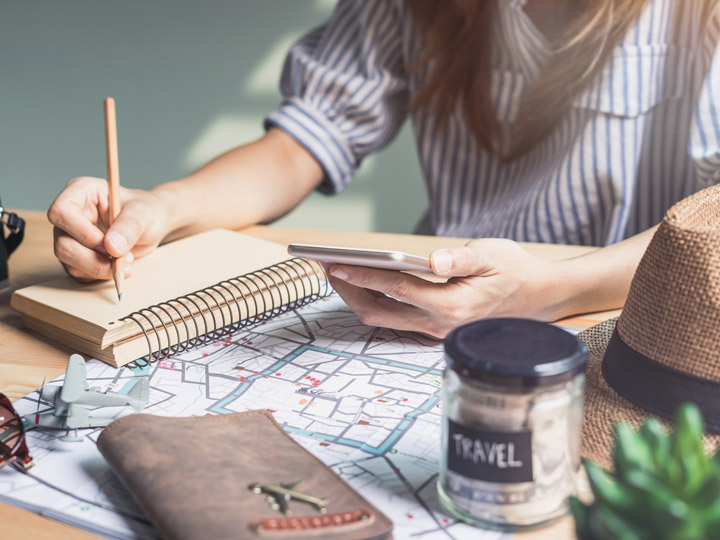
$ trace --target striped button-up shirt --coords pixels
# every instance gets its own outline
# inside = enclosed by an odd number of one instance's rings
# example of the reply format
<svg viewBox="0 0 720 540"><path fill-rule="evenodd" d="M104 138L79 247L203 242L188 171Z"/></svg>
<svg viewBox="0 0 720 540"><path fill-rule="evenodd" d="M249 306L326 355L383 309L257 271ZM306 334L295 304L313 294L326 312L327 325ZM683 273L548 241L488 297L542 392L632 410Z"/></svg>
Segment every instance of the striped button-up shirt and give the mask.
<svg viewBox="0 0 720 540"><path fill-rule="evenodd" d="M614 50L589 89L578 96L556 130L530 152L510 164L487 152L475 141L459 104L444 127L436 131L431 110L408 113L408 105L425 82L427 72L408 72L420 49L417 25L400 0L342 0L329 20L303 37L288 53L281 81L284 103L267 117L266 125L282 128L303 145L321 164L327 176L320 189L332 193L345 188L364 157L387 146L410 115L431 204L417 229L419 233L471 237L503 237L523 241L602 245L613 243L655 225L674 202L720 179L720 0L653 0ZM524 0L502 0L492 40L492 93L500 122L512 122L520 98L552 52L547 40L523 11Z"/></svg>

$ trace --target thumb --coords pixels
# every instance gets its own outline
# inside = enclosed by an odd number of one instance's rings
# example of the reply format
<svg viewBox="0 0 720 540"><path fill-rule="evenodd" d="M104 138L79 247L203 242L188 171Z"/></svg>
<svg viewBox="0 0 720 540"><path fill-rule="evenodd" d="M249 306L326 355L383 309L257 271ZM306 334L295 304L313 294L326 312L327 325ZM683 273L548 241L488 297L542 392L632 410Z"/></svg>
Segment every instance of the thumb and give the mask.
<svg viewBox="0 0 720 540"><path fill-rule="evenodd" d="M477 245L478 241L475 240L473 248L467 245L440 249L433 251L430 256L431 267L435 275L451 277L455 276L460 277L483 274L494 266L487 262L480 252Z"/></svg>
<svg viewBox="0 0 720 540"><path fill-rule="evenodd" d="M137 206L133 205L129 205L122 209L120 213L106 233L104 240L104 245L109 254L114 257L120 257L132 249L144 232L147 226L147 220L143 218L143 211Z"/></svg>

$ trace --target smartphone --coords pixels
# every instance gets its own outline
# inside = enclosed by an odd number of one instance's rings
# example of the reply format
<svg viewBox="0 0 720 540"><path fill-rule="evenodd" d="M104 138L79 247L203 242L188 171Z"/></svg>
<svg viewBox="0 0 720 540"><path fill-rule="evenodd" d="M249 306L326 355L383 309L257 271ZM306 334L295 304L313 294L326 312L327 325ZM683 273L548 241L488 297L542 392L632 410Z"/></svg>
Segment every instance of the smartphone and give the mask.
<svg viewBox="0 0 720 540"><path fill-rule="evenodd" d="M297 257L330 263L336 263L385 269L424 272L432 273L428 258L399 251L354 248L305 244L293 244L288 245L288 253Z"/></svg>

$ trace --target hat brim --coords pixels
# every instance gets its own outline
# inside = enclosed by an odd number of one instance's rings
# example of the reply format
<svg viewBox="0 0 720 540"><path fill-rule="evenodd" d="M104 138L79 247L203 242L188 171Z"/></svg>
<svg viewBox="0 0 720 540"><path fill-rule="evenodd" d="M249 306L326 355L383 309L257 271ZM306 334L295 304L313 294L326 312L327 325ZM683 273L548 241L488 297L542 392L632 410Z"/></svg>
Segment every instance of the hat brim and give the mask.
<svg viewBox="0 0 720 540"><path fill-rule="evenodd" d="M645 420L652 415L658 418L668 430L672 428L672 423L668 420L651 414L620 396L606 383L601 371L602 360L618 319L612 318L579 333L578 337L586 343L589 350L588 363L586 371L586 395L583 421L581 455L585 458L596 462L606 469L612 469L612 449L615 437L615 425L619 422L626 422L635 429L639 429ZM715 451L720 443L720 435L716 434L705 435L705 446L710 451Z"/></svg>

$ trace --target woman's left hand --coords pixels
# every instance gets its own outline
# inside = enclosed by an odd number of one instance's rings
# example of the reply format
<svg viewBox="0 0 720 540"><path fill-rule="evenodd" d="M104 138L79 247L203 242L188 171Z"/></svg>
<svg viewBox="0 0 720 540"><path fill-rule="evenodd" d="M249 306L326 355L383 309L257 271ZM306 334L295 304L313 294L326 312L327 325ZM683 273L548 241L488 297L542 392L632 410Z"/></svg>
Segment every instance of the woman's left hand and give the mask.
<svg viewBox="0 0 720 540"><path fill-rule="evenodd" d="M530 254L514 241L500 239L482 239L471 241L464 246L435 250L430 257L432 270L436 275L450 278L444 283L435 283L403 272L345 265L330 266L330 283L364 324L402 330L416 331L437 339L442 339L455 328L468 322L484 318L516 316L544 320L553 320L564 314L561 305L567 293L560 271L560 262L541 259Z"/></svg>

